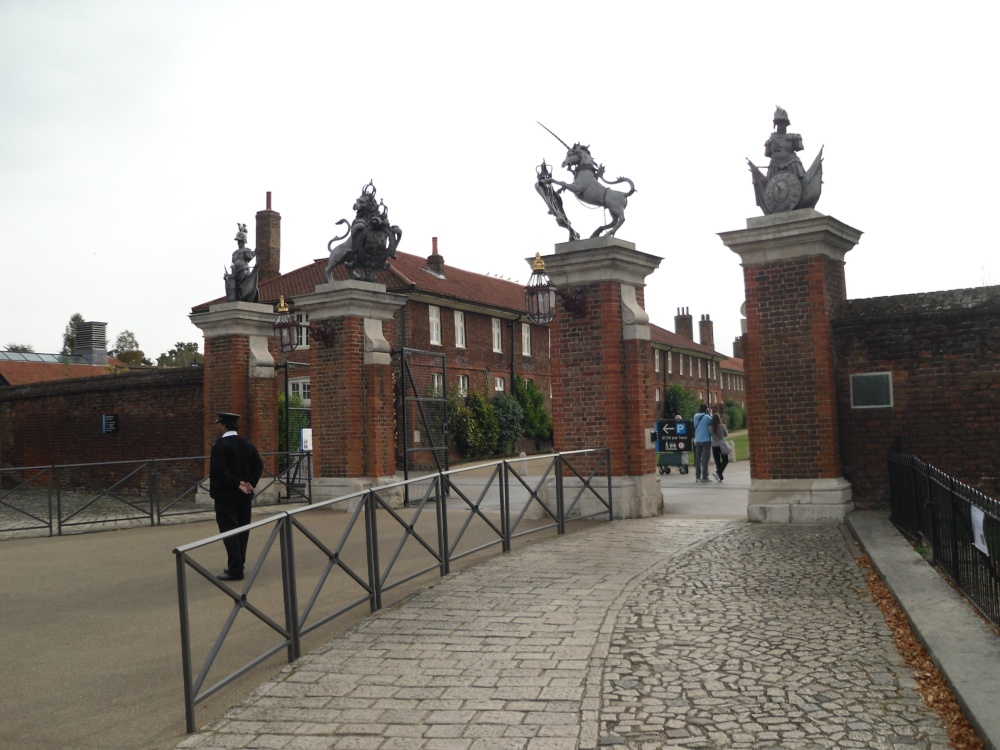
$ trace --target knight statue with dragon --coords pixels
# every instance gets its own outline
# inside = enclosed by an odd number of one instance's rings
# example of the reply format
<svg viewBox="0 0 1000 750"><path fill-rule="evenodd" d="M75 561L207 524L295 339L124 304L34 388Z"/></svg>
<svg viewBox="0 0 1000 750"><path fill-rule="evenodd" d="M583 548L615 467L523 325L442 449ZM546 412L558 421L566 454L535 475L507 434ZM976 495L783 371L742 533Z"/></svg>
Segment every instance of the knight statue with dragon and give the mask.
<svg viewBox="0 0 1000 750"><path fill-rule="evenodd" d="M796 152L803 150L803 141L799 134L786 132L790 122L787 111L779 106L774 113L773 122L776 132L772 133L765 144L765 154L770 160L766 175L748 159L754 187L756 202L765 215L790 211L803 208L814 208L820 197L822 182L822 146L808 171L805 170Z"/></svg>
<svg viewBox="0 0 1000 750"><path fill-rule="evenodd" d="M625 221L624 212L628 197L636 192L633 181L622 176L611 182L604 178L605 169L603 164L596 164L588 147L577 143L571 147L545 126L538 123L568 149L561 166L568 169L573 177L572 184L553 179L551 170L544 161L536 170L537 177L535 187L559 226L569 231L571 240L579 239L580 235L571 225L563 209L561 193L568 191L584 204L604 208L611 216L611 221L597 228L592 234L592 238L600 236L604 231L607 236L613 236ZM630 190L626 192L612 190L610 186L628 182ZM560 186L557 191L553 185Z"/></svg>
<svg viewBox="0 0 1000 750"><path fill-rule="evenodd" d="M329 258L324 270L325 278L328 283L333 281L333 271L336 266L343 264L353 279L369 282L376 282L375 273L390 267L389 258L396 258L396 252L402 233L398 226L389 223L387 208L382 200L375 201L376 190L371 180L363 189L353 206L356 215L345 234L331 239L328 244ZM341 219L336 223L347 225L347 219Z"/></svg>
<svg viewBox="0 0 1000 750"><path fill-rule="evenodd" d="M239 247L232 253L232 266L229 272L224 271L224 278L227 301L232 302L236 301L255 302L259 301L258 276L258 267L250 268L249 263L255 256L255 251L246 247L247 236L246 225L238 223L238 230L235 239Z"/></svg>

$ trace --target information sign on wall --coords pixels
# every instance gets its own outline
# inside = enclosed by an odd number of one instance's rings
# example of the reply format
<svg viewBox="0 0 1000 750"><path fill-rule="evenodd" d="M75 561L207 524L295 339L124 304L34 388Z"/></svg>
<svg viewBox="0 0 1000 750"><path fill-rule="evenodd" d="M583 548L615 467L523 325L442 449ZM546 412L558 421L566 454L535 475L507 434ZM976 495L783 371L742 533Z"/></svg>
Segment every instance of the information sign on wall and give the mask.
<svg viewBox="0 0 1000 750"><path fill-rule="evenodd" d="M118 432L118 414L102 414L102 434L114 434Z"/></svg>

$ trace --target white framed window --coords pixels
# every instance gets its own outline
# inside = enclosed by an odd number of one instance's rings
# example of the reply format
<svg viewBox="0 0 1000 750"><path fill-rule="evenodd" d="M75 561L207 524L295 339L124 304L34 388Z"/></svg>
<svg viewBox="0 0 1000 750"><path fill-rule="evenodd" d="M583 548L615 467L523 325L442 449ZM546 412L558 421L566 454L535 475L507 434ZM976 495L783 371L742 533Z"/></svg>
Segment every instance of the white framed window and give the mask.
<svg viewBox="0 0 1000 750"><path fill-rule="evenodd" d="M295 313L295 320L299 327L296 330L296 346L299 348L309 348L309 317L307 313Z"/></svg>
<svg viewBox="0 0 1000 750"><path fill-rule="evenodd" d="M444 392L444 382L442 373L432 373L432 381L431 385L433 394L436 396L443 396Z"/></svg>
<svg viewBox="0 0 1000 750"><path fill-rule="evenodd" d="M310 406L310 399L311 395L310 388L310 379L297 379L289 381L289 392L291 397L297 397L301 398L303 406Z"/></svg>
<svg viewBox="0 0 1000 750"><path fill-rule="evenodd" d="M660 372L660 350L656 349L654 352L654 372Z"/></svg>
<svg viewBox="0 0 1000 750"><path fill-rule="evenodd" d="M458 392L461 397L467 397L469 392L469 375L458 375Z"/></svg>
<svg viewBox="0 0 1000 750"><path fill-rule="evenodd" d="M526 357L531 357L531 327L529 323L521 323L522 341L522 355Z"/></svg>
<svg viewBox="0 0 1000 750"><path fill-rule="evenodd" d="M464 311L454 311L455 333L456 348L466 348L466 333Z"/></svg>
<svg viewBox="0 0 1000 750"><path fill-rule="evenodd" d="M440 308L436 306L428 305L429 317L429 344L441 346L441 315Z"/></svg>
<svg viewBox="0 0 1000 750"><path fill-rule="evenodd" d="M667 351L666 355L667 369L667 374L673 374L672 365L672 352Z"/></svg>
<svg viewBox="0 0 1000 750"><path fill-rule="evenodd" d="M496 393L500 393L504 392L505 388L505 381L503 377L495 377L494 388Z"/></svg>
<svg viewBox="0 0 1000 750"><path fill-rule="evenodd" d="M702 375L702 360L698 358L698 377L700 378Z"/></svg>
<svg viewBox="0 0 1000 750"><path fill-rule="evenodd" d="M683 354L679 354L679 375L682 376L684 375L684 361Z"/></svg>
<svg viewBox="0 0 1000 750"><path fill-rule="evenodd" d="M502 323L500 319L496 318L492 318L493 351L497 353L502 353L503 349L502 344Z"/></svg>
<svg viewBox="0 0 1000 750"><path fill-rule="evenodd" d="M660 399L660 389L658 386L655 390L655 402L659 403Z"/></svg>

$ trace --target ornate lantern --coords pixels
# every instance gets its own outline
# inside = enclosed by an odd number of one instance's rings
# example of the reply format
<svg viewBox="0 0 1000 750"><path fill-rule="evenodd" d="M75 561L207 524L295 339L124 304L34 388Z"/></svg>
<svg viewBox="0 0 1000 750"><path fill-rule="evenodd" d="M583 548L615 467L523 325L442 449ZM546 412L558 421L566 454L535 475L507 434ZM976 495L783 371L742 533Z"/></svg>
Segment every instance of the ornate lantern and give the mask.
<svg viewBox="0 0 1000 750"><path fill-rule="evenodd" d="M277 309L277 315L274 324L275 339L278 347L281 352L286 353L293 351L297 346L299 325L289 313L289 309L282 294L280 298Z"/></svg>
<svg viewBox="0 0 1000 750"><path fill-rule="evenodd" d="M525 300L527 316L532 323L539 325L546 325L552 322L555 316L555 302L556 292L545 271L545 264L538 252L532 264L533 271L525 290Z"/></svg>

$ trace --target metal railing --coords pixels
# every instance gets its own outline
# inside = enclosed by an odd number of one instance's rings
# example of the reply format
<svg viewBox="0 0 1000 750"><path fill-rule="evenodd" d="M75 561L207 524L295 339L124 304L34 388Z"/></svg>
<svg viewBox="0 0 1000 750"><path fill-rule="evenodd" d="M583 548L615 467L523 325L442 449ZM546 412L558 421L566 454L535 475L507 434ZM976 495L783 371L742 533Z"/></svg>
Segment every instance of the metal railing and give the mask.
<svg viewBox="0 0 1000 750"><path fill-rule="evenodd" d="M96 527L131 521L157 526L174 517L213 511L212 503L204 500L208 495L208 478L204 473L208 456L8 468L0 469L0 532L44 531L50 536L61 535L83 527ZM255 505L270 505L295 499L311 502L311 452L294 452L285 454L261 454L265 458L278 455L276 465L289 466L276 474L266 471L256 489ZM203 502L196 502L200 492Z"/></svg>
<svg viewBox="0 0 1000 750"><path fill-rule="evenodd" d="M569 521L613 518L610 449L593 449L480 464L373 487L355 493L275 514L266 520L175 548L187 732L195 732L195 707L283 649L289 663L302 655L302 637L366 603L372 613L384 607L386 594L427 574L447 575L457 561L492 550L510 551L514 539L548 530L563 534ZM266 533L266 537L237 589L219 580L199 558L212 553L217 560L226 559L219 546L229 535ZM196 666L192 623L221 616L226 607L228 611L217 631L208 623ZM209 684L213 672L225 673ZM402 501L409 490L409 503Z"/></svg>
<svg viewBox="0 0 1000 750"><path fill-rule="evenodd" d="M891 504L891 520L901 531L930 548L933 561L990 622L1000 627L1000 502L961 482L915 457L890 451L889 458Z"/></svg>

